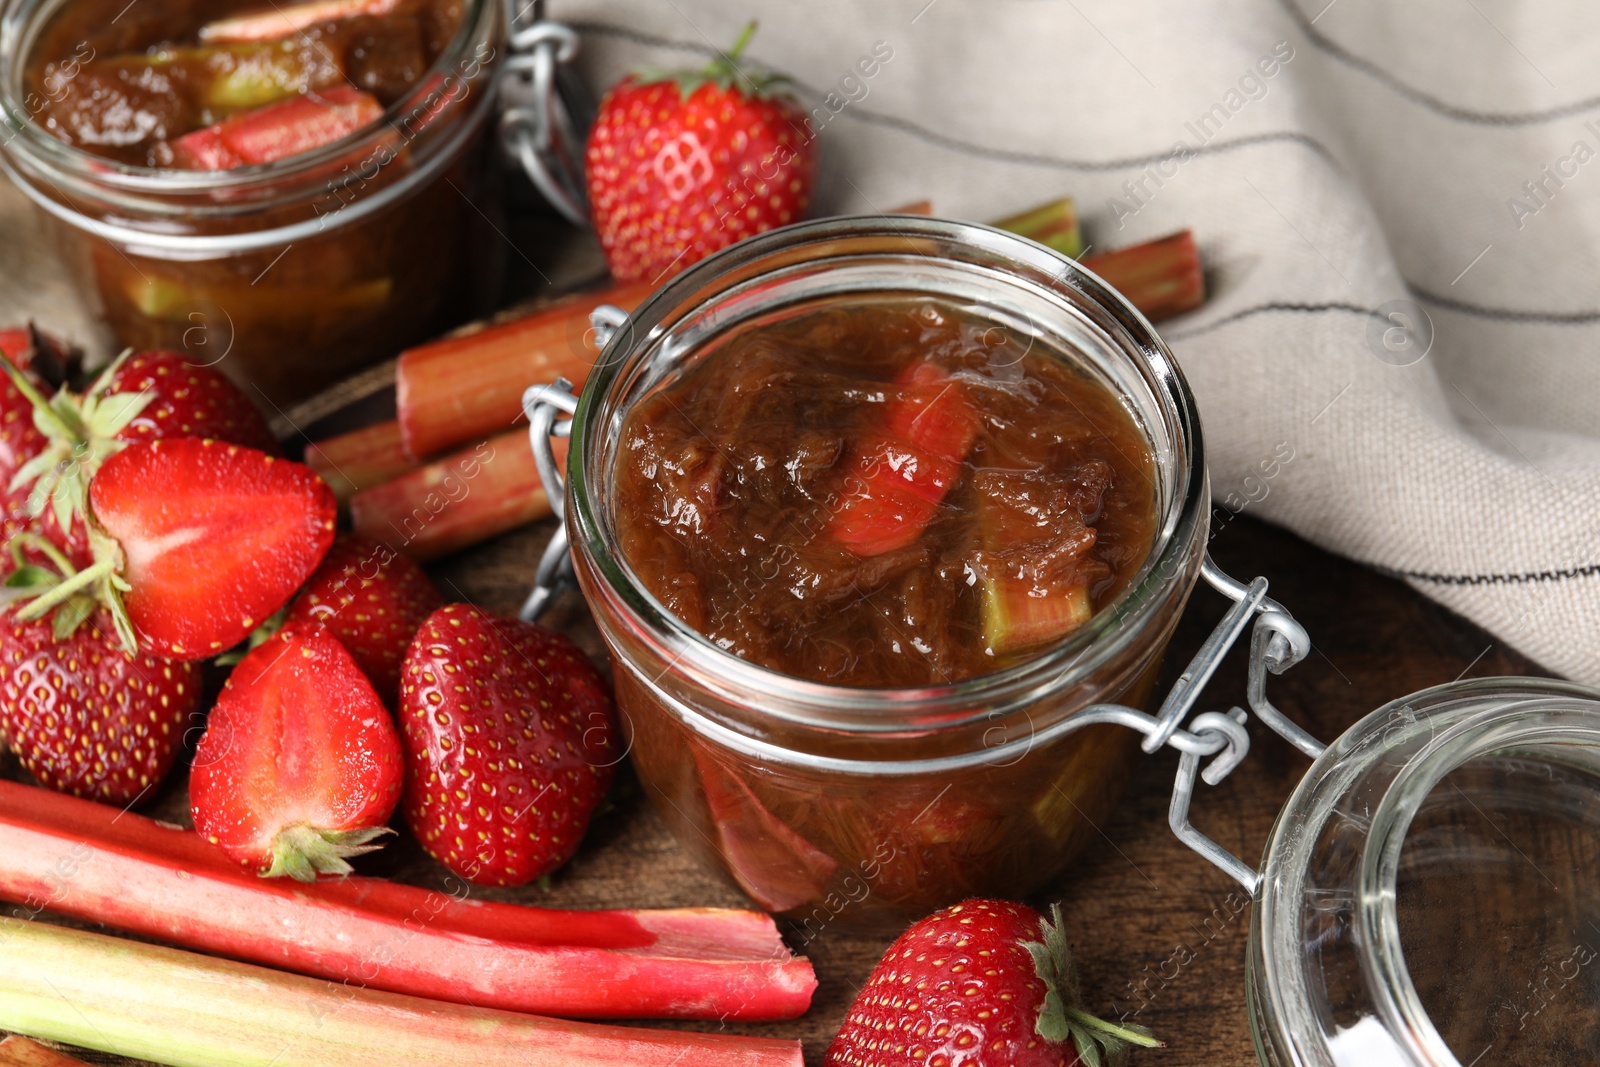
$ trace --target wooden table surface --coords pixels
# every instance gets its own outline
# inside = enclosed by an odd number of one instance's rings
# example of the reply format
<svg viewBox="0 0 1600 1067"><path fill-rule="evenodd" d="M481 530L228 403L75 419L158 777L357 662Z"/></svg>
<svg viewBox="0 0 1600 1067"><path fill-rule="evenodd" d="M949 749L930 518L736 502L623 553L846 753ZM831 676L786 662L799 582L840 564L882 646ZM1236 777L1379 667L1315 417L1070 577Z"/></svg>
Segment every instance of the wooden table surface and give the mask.
<svg viewBox="0 0 1600 1067"><path fill-rule="evenodd" d="M1167 1067L1247 1067L1255 1062L1244 1009L1244 966L1250 912L1242 890L1175 840L1166 827L1166 808L1177 758L1169 750L1146 760L1137 772L1125 802L1074 868L1032 902L1062 901L1081 960L1089 1007L1106 1015L1135 1017L1167 1040L1168 1048L1139 1054L1134 1063ZM1244 516L1227 523L1211 546L1217 562L1236 576L1266 575L1276 596L1308 627L1317 648L1305 662L1271 683L1273 700L1326 741L1388 699L1460 677L1541 672L1475 628L1403 586ZM615 809L597 822L579 855L545 890L481 891L484 897L563 907L744 905L739 892L689 859L635 789L623 789ZM1285 744L1253 722L1250 758L1217 788L1200 787L1193 816L1195 824L1236 854L1252 860L1259 855L1275 813L1308 763ZM891 939L829 927L809 947L821 982L812 1011L796 1023L737 1028L745 1032L801 1038L810 1064L818 1064L853 995ZM512 534L433 569L447 595L511 613L520 603L549 524ZM1185 614L1165 673L1169 681L1226 608L1222 597L1201 589ZM367 869L423 884L441 885L441 869L403 840ZM1217 709L1244 702L1244 660L1236 649L1203 698L1202 706ZM598 649L582 604L569 597L546 620L572 630L592 650ZM188 820L181 773L149 810L162 818ZM127 1065L135 1061L84 1052L90 1062Z"/></svg>
<svg viewBox="0 0 1600 1067"><path fill-rule="evenodd" d="M1247 1067L1255 1063L1245 1012L1245 959L1250 911L1242 889L1172 837L1165 820L1177 755L1167 749L1141 763L1121 808L1071 870L1031 901L1038 907L1061 900L1080 959L1089 1008L1110 1018L1124 1015L1154 1029L1168 1048L1137 1054L1135 1067ZM1365 714L1394 698L1460 677L1544 673L1473 626L1395 581L1333 556L1246 515L1214 524L1212 555L1234 577L1267 576L1271 593L1307 626L1316 648L1306 661L1270 683L1273 701L1323 740L1330 740ZM681 850L630 780L623 778L610 813L597 820L578 856L545 889L478 890L482 897L557 907L749 906L738 891ZM1200 785L1192 815L1195 825L1245 860L1257 861L1275 814L1309 764L1286 743L1252 721L1251 757L1216 789ZM811 1012L798 1022L729 1029L803 1040L808 1064L818 1064L851 999L893 937L853 934L835 923L807 946L821 982ZM446 596L510 614L519 608L553 524L548 522L501 538L430 568ZM535 213L513 211L508 227L515 250L507 293L547 293L571 288L604 272L597 246ZM1229 605L1204 587L1197 591L1180 624L1158 693L1163 691ZM442 888L443 871L404 835L361 869ZM1243 649L1236 649L1201 699L1202 710L1245 703ZM543 621L571 632L593 655L603 653L580 599L569 593ZM187 797L180 772L145 813L188 825ZM378 396L343 415L375 420L392 414L392 397ZM338 416L319 425L299 424L315 438L345 427ZM123 1065L139 1062L83 1050L88 1062ZM14 762L0 754L0 773L19 774Z"/></svg>

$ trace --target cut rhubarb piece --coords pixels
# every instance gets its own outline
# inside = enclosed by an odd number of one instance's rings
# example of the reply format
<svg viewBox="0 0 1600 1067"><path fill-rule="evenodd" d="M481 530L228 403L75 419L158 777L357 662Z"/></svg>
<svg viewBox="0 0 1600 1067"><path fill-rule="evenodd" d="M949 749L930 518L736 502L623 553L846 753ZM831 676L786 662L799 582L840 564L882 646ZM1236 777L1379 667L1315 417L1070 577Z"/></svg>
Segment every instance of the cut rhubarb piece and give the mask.
<svg viewBox="0 0 1600 1067"><path fill-rule="evenodd" d="M223 114L256 107L344 84L347 72L342 57L320 42L306 38L197 47L162 48L135 56L116 56L90 65L128 73L128 77L137 81L139 66L156 68L188 86L191 96L206 112Z"/></svg>
<svg viewBox="0 0 1600 1067"><path fill-rule="evenodd" d="M502 323L476 327L402 353L395 376L398 416L408 454L420 461L443 450L502 431L522 419L521 398L528 386L564 378L580 387L599 353L588 317L595 308L606 303L631 312L652 290L648 284L636 283L568 297L552 305Z"/></svg>
<svg viewBox="0 0 1600 1067"><path fill-rule="evenodd" d="M1152 321L1159 321L1199 307L1206 300L1204 274L1198 250L1191 231L1185 230L1165 238L1097 255L1083 257L1081 265L1094 272L1119 292Z"/></svg>
<svg viewBox="0 0 1600 1067"><path fill-rule="evenodd" d="M1058 588L1044 589L1029 579L1002 576L985 578L983 582L985 640L998 656L1009 656L1054 642L1068 635L1088 620L1094 614L1087 583L1077 582Z"/></svg>
<svg viewBox="0 0 1600 1067"><path fill-rule="evenodd" d="M718 850L741 889L767 911L785 912L822 897L827 883L839 866L836 861L775 816L737 775L721 767L711 756L697 750L693 756L718 838Z"/></svg>
<svg viewBox="0 0 1600 1067"><path fill-rule="evenodd" d="M171 143L174 164L178 169L217 170L271 162L307 152L342 139L381 118L384 109L374 96L344 85L316 95L300 96L239 114L217 124L185 135Z"/></svg>
<svg viewBox="0 0 1600 1067"><path fill-rule="evenodd" d="M859 448L842 487L842 498L827 527L830 538L862 557L881 555L913 544L931 521L951 487L960 479L961 467L981 426L959 382L934 364L924 361L911 364L896 380L897 392L887 403L882 417L882 430Z"/></svg>
<svg viewBox="0 0 1600 1067"><path fill-rule="evenodd" d="M816 982L809 960L791 955L770 917L755 911L704 908L592 911L542 909L470 898L459 882L441 892L359 875L307 884L258 877L240 867L196 834L107 806L0 779L0 898L193 949L384 990L503 1009L592 1018L676 1018L770 1020L794 1018L807 1011Z"/></svg>
<svg viewBox="0 0 1600 1067"><path fill-rule="evenodd" d="M530 448L526 430L507 433L353 495L348 502L353 531L386 544L418 561L432 560L549 516L553 512ZM555 441L557 462L564 467L567 441Z"/></svg>
<svg viewBox="0 0 1600 1067"><path fill-rule="evenodd" d="M342 504L356 493L394 479L414 469L415 465L406 454L398 423L392 420L309 444L303 461L327 483Z"/></svg>
<svg viewBox="0 0 1600 1067"><path fill-rule="evenodd" d="M205 43L250 42L270 40L287 37L321 24L357 17L381 17L389 15L401 7L401 0L311 0L305 3L287 5L217 20L201 27L198 38Z"/></svg>
<svg viewBox="0 0 1600 1067"><path fill-rule="evenodd" d="M984 634L988 646L998 657L1012 657L1064 638L1092 617L1091 581L1103 567L1086 557L1096 541L1096 531L1084 522L1079 507L1084 497L1097 502L1103 494L1105 483L1082 474L1083 485L1071 485L1013 470L984 470L975 477L980 552L976 569L981 576Z"/></svg>
<svg viewBox="0 0 1600 1067"><path fill-rule="evenodd" d="M365 988L361 970L332 982L56 926L7 918L0 921L7 966L0 969L0 1027L130 1057L192 1067L222 1063L237 1067L436 1067L443 1065L515 1064L530 1067L802 1067L800 1042L579 1023L418 998ZM362 968L380 957L386 946L370 945Z"/></svg>
<svg viewBox="0 0 1600 1067"><path fill-rule="evenodd" d="M1073 201L1069 198L1062 198L993 223L996 228L1006 230L1040 243L1070 258L1076 258L1082 253L1083 247L1078 218Z"/></svg>

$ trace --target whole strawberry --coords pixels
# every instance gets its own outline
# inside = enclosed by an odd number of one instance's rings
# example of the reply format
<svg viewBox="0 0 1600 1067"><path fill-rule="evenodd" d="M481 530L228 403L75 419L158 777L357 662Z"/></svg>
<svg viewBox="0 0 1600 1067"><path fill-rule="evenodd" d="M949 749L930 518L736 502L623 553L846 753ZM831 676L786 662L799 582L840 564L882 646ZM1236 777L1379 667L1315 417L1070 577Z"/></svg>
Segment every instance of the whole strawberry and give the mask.
<svg viewBox="0 0 1600 1067"><path fill-rule="evenodd" d="M412 638L427 617L445 601L419 564L378 541L352 535L337 538L327 556L291 605L287 621L319 622L341 640L388 707L396 707L399 693L401 665Z"/></svg>
<svg viewBox="0 0 1600 1067"><path fill-rule="evenodd" d="M33 403L9 376L0 376L0 536L9 541L11 535L27 526L32 515L30 504L31 490L27 484L15 484L19 472L46 448L48 440L35 424L33 417Z"/></svg>
<svg viewBox="0 0 1600 1067"><path fill-rule="evenodd" d="M319 874L349 874L348 858L372 851L398 801L403 773L400 743L389 714L348 652L332 634L317 624L291 624L251 652L235 668L218 699L195 753L190 792L195 830L241 864L264 875L311 881Z"/></svg>
<svg viewBox="0 0 1600 1067"><path fill-rule="evenodd" d="M700 71L658 75L631 75L612 88L602 101L586 148L586 174L593 224L617 280L659 279L743 238L800 220L810 202L815 166L815 145L806 114L792 98L773 91L784 79L742 67L740 57L756 28L751 22L732 49Z"/></svg>
<svg viewBox="0 0 1600 1067"><path fill-rule="evenodd" d="M188 361L181 353L163 350L151 350L133 354L110 369L93 388L107 393L150 397L138 413L116 436L125 442L177 437L202 437L240 445L277 456L281 448L260 411L235 384L214 369Z"/></svg>
<svg viewBox="0 0 1600 1067"><path fill-rule="evenodd" d="M1130 1045L1159 1045L1143 1028L1117 1025L1094 1018L1082 1009L1075 966L1063 932L1059 906L1053 910L1053 923L1025 904L977 899L949 907L912 925L889 949L858 994L827 1054L826 1067L1071 1067L1124 1063Z"/></svg>
<svg viewBox="0 0 1600 1067"><path fill-rule="evenodd" d="M202 691L199 666L122 652L111 616L86 597L75 597L62 604L50 618L20 622L12 611L0 616L0 730L25 767L43 786L124 807L150 792L173 767L191 714L198 709ZM72 567L55 548L45 543L28 555L54 561L60 573L51 573L41 564L23 563L21 545L12 546L18 565L7 578L6 593L71 579Z"/></svg>
<svg viewBox="0 0 1600 1067"><path fill-rule="evenodd" d="M574 854L595 808L611 783L620 753L609 696L596 669L567 637L514 619L491 616L470 605L452 604L431 614L413 640L403 666L401 724L406 753L405 817L414 833L431 855L471 882L507 886L524 884L562 865Z"/></svg>
<svg viewBox="0 0 1600 1067"><path fill-rule="evenodd" d="M27 484L17 483L19 471L48 447L48 437L35 425L33 401L8 374L0 374L0 538L2 543L29 525L31 490ZM62 342L30 326L0 330L0 354L9 360L42 397L52 397L56 387L76 366L77 354Z"/></svg>
<svg viewBox="0 0 1600 1067"><path fill-rule="evenodd" d="M65 341L41 330L31 322L27 327L0 329L0 352L17 367L42 383L52 392L74 376L80 370L82 353Z"/></svg>

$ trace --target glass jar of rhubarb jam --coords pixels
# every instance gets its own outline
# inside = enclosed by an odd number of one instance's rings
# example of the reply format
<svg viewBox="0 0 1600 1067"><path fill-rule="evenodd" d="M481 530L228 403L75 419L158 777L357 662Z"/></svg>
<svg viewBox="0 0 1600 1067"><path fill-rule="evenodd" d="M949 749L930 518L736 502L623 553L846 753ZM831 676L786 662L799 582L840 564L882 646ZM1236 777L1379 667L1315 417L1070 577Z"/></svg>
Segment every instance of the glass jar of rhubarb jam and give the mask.
<svg viewBox="0 0 1600 1067"><path fill-rule="evenodd" d="M1116 803L1137 750L1136 734L1076 715L1093 704L1144 704L1172 629L1202 567L1208 497L1199 423L1183 376L1144 317L1093 275L1037 244L985 227L927 218L883 217L812 222L742 242L681 274L628 318L588 380L572 422L565 515L577 576L613 657L617 697L642 783L684 844L724 870L757 903L814 931L827 924L893 925L966 895L1028 893L1064 867ZM848 487L907 469L904 451L920 466L911 500ZM997 614L985 599L1009 577L1029 577ZM881 456L873 452L873 419L893 430ZM709 555L692 556L696 529L710 537ZM979 562L962 578L963 551ZM885 528L910 516L915 531Z"/></svg>
<svg viewBox="0 0 1600 1067"><path fill-rule="evenodd" d="M120 344L183 350L283 405L464 317L472 286L488 282L467 242L485 208L487 129L506 38L505 6L497 0L357 0L269 4L255 0L196 0L130 5L124 0L5 0L0 6L0 166L51 220L65 261Z"/></svg>

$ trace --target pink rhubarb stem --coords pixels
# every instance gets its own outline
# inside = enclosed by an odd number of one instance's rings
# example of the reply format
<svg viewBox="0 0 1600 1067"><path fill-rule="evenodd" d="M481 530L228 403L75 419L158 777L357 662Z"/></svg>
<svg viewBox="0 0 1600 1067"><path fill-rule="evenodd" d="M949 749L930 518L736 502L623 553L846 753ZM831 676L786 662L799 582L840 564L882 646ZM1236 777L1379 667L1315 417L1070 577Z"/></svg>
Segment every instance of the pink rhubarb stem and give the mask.
<svg viewBox="0 0 1600 1067"><path fill-rule="evenodd" d="M310 444L306 448L304 460L333 490L342 503L361 490L373 487L405 474L416 466L405 453L398 423L390 420Z"/></svg>
<svg viewBox="0 0 1600 1067"><path fill-rule="evenodd" d="M407 450L414 459L424 459L450 447L503 431L521 419L521 396L529 386L563 377L580 387L599 354L589 322L589 313L602 304L613 304L630 313L652 290L646 283L631 283L566 297L549 306L505 322L472 328L402 353L396 371L397 414Z"/></svg>
<svg viewBox="0 0 1600 1067"><path fill-rule="evenodd" d="M0 898L204 951L373 988L514 1011L587 1018L787 1019L805 1013L816 983L809 960L791 955L768 916L752 912L712 909L565 911L469 900L464 882L444 893L360 876L306 884L259 878L234 865L195 834L109 807L9 781L0 781Z"/></svg>
<svg viewBox="0 0 1600 1067"><path fill-rule="evenodd" d="M396 550L422 561L432 560L549 516L553 511L530 449L527 430L514 430L355 494L348 502L352 525L356 533L384 542ZM564 467L566 440L556 442L556 458Z"/></svg>

